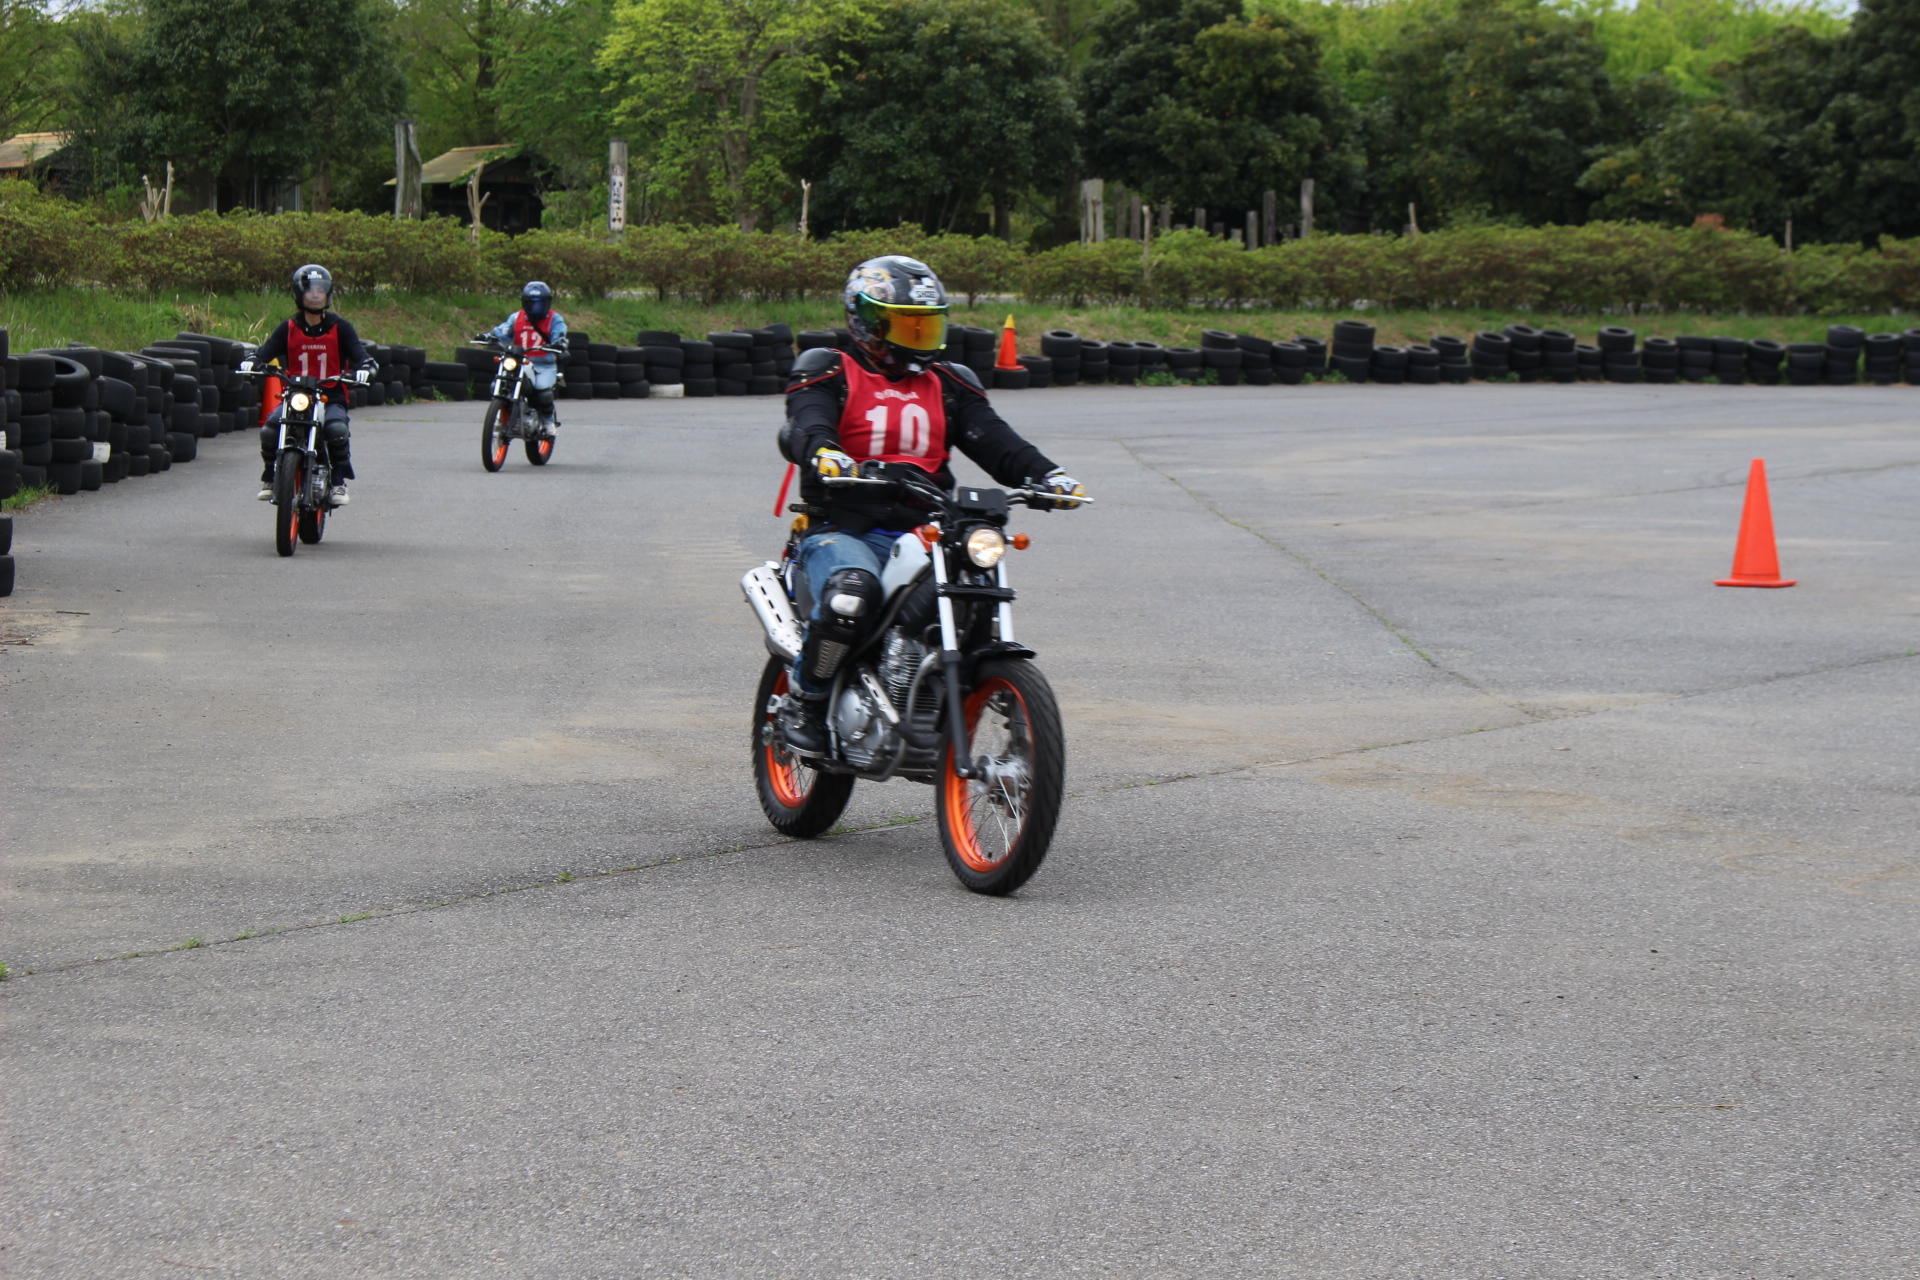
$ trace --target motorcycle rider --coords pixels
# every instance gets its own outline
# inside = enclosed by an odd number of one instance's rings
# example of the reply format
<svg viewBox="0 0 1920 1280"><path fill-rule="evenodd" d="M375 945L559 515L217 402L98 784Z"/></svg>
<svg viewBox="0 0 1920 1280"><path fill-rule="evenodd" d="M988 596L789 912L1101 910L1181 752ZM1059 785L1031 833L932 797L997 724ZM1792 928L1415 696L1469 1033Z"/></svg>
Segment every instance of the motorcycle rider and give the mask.
<svg viewBox="0 0 1920 1280"><path fill-rule="evenodd" d="M521 292L521 308L483 336L527 348L544 346L563 352L568 348L568 327L563 316L552 308L553 292L546 283L536 280L525 284ZM541 432L551 437L557 430L554 396L558 367L557 355L542 355L529 358L529 403L538 413Z"/></svg>
<svg viewBox="0 0 1920 1280"><path fill-rule="evenodd" d="M293 316L281 323L239 368L249 373L277 360L292 374L325 378L348 374L354 382L364 386L370 381L378 364L366 350L353 325L330 311L334 283L328 270L317 264L306 264L292 274L292 293L297 308ZM323 429L332 472L331 502L336 507L349 503L346 482L354 478L350 454L350 431L347 393L344 388L321 391L326 405ZM258 500L271 502L273 475L283 408L277 406L260 431L263 472Z"/></svg>
<svg viewBox="0 0 1920 1280"><path fill-rule="evenodd" d="M972 369L943 360L949 298L932 269L913 258L890 254L861 263L850 273L843 295L850 350L815 348L801 353L793 367L779 444L783 455L800 469L802 499L819 511L795 555L811 601L803 646L789 673L790 701L780 726L785 745L799 756L824 754L826 697L840 662L883 603L879 573L894 541L924 518L891 496L872 497L875 490L823 485L824 478L853 475L860 463L873 460L914 465L951 490L950 451L954 446L1005 486L1036 486L1068 499L1085 497L1084 487L1022 437L994 410Z"/></svg>

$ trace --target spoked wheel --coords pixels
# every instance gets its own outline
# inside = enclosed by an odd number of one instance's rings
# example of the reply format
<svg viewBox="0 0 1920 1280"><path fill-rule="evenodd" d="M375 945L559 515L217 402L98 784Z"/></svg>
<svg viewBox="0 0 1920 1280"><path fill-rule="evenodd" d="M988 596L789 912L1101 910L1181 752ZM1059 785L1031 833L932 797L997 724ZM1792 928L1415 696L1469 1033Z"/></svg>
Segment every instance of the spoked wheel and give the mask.
<svg viewBox="0 0 1920 1280"><path fill-rule="evenodd" d="M755 780L760 803L771 824L785 835L811 839L830 828L846 808L855 779L848 775L819 772L785 749L780 742L771 703L788 690L788 668L782 660L770 657L759 683L752 721L752 744Z"/></svg>
<svg viewBox="0 0 1920 1280"><path fill-rule="evenodd" d="M510 442L508 432L507 403L499 398L490 403L483 420L482 443L482 466L490 473L500 470L509 454Z"/></svg>
<svg viewBox="0 0 1920 1280"><path fill-rule="evenodd" d="M962 779L954 772L952 747L948 749L938 785L938 815L943 847L951 869L966 887L978 893L1000 895L1017 890L1039 867L1049 847L1059 815L1064 783L1064 738L1056 700L1043 675L1025 660L984 662L964 710L972 759L983 768L979 777Z"/></svg>
<svg viewBox="0 0 1920 1280"><path fill-rule="evenodd" d="M535 434L527 437L524 443L527 460L535 466L544 466L551 459L555 442L554 438L536 430Z"/></svg>
<svg viewBox="0 0 1920 1280"><path fill-rule="evenodd" d="M280 456L276 465L274 485L275 535L277 553L283 557L291 557L297 549L301 517L298 507L298 500L305 483L304 461L300 455L288 451Z"/></svg>

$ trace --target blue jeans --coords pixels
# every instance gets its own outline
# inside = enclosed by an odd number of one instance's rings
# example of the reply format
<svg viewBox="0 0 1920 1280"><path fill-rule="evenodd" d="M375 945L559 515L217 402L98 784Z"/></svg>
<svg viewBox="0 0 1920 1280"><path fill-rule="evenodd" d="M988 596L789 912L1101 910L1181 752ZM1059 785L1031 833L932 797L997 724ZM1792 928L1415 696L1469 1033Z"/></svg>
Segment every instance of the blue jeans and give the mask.
<svg viewBox="0 0 1920 1280"><path fill-rule="evenodd" d="M831 574L842 568L864 568L878 578L895 542L901 535L894 531L874 530L860 536L837 530L828 530L808 536L802 543L797 554L799 569L807 585L812 604L806 621L810 626L821 615L826 581ZM797 661L790 666L790 683L800 694L825 695L827 688L807 678Z"/></svg>

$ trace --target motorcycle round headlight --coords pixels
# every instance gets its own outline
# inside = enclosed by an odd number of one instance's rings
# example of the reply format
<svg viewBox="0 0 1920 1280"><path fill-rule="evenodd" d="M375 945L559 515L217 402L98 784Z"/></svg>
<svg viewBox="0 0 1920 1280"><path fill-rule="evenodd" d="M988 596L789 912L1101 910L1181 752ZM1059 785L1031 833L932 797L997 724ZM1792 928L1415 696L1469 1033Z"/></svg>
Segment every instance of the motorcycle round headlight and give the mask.
<svg viewBox="0 0 1920 1280"><path fill-rule="evenodd" d="M518 360L511 356L503 358L501 364L504 371L510 372L516 369L518 365Z"/></svg>
<svg viewBox="0 0 1920 1280"><path fill-rule="evenodd" d="M311 398L306 392L296 392L290 399L290 405L293 411L303 413L310 409L312 402Z"/></svg>
<svg viewBox="0 0 1920 1280"><path fill-rule="evenodd" d="M981 568L991 568L998 564L1004 555L1006 548L1005 538L997 529L982 527L972 531L967 535L965 546L968 557L973 564Z"/></svg>

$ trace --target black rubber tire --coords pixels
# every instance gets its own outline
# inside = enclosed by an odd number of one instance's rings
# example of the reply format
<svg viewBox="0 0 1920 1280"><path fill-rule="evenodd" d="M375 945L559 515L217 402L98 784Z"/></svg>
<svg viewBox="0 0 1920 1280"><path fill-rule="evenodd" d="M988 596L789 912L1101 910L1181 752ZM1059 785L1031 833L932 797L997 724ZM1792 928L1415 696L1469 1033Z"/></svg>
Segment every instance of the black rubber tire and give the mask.
<svg viewBox="0 0 1920 1280"><path fill-rule="evenodd" d="M326 509L305 511L299 516L298 533L300 541L309 545L319 544L324 536L328 513Z"/></svg>
<svg viewBox="0 0 1920 1280"><path fill-rule="evenodd" d="M756 790L762 810L776 830L795 838L813 838L832 828L847 805L855 779L849 775L820 772L799 761L779 746L769 704L776 695L785 693L787 685L787 663L769 655L754 698L750 737Z"/></svg>
<svg viewBox="0 0 1920 1280"><path fill-rule="evenodd" d="M0 554L0 597L7 597L13 593L16 577L14 558L9 554Z"/></svg>
<svg viewBox="0 0 1920 1280"><path fill-rule="evenodd" d="M198 436L187 433L175 432L168 434L166 442L168 451L174 463L185 463L194 461L197 457Z"/></svg>
<svg viewBox="0 0 1920 1280"><path fill-rule="evenodd" d="M0 515L0 555L10 554L13 535L13 517L9 515Z"/></svg>
<svg viewBox="0 0 1920 1280"><path fill-rule="evenodd" d="M510 438L503 434L496 436L495 429L501 415L507 407L505 400L495 399L490 402L483 418L481 443L483 468L490 473L498 472L504 464L510 448Z"/></svg>
<svg viewBox="0 0 1920 1280"><path fill-rule="evenodd" d="M275 540L277 553L283 557L291 557L297 548L300 518L297 506L297 497L303 482L303 460L296 452L282 453L276 463L273 486L275 521Z"/></svg>
<svg viewBox="0 0 1920 1280"><path fill-rule="evenodd" d="M987 798L987 785L955 775L952 746L946 751L936 788L936 807L942 844L950 869L966 888L981 894L1002 895L1015 891L1038 870L1049 848L1060 813L1064 789L1064 737L1056 699L1043 674L1025 660L991 660L981 664L965 702L970 756L979 761L981 720L991 704L1006 721L1006 742L988 739L988 753L994 759L1017 757L1026 765L1024 794L1007 805L1021 814L1010 833L995 820L996 832L982 823L983 809L1001 809Z"/></svg>
<svg viewBox="0 0 1920 1280"><path fill-rule="evenodd" d="M556 441L550 436L531 436L524 439L524 450L528 462L537 467L545 466L551 459Z"/></svg>
<svg viewBox="0 0 1920 1280"><path fill-rule="evenodd" d="M1330 367L1333 372L1337 372L1353 383L1363 383L1367 381L1371 368L1371 358L1336 355L1330 357Z"/></svg>

